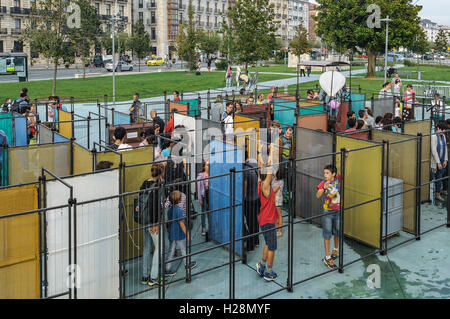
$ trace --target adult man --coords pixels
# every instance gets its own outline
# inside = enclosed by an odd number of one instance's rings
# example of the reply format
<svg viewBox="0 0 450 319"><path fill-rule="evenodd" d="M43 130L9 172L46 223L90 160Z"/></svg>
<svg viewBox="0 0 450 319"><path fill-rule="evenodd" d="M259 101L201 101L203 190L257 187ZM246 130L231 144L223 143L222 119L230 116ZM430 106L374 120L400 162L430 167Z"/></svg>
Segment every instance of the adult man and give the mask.
<svg viewBox="0 0 450 319"><path fill-rule="evenodd" d="M307 72L307 76L310 77L311 71L311 65L307 65L306 68Z"/></svg>
<svg viewBox="0 0 450 319"><path fill-rule="evenodd" d="M255 103L254 102L254 98L250 96L247 100L247 105L254 105Z"/></svg>
<svg viewBox="0 0 450 319"><path fill-rule="evenodd" d="M137 93L136 92L133 96L133 103L129 109L131 117L131 123L137 123L139 118L139 116L140 116L144 115L142 113L141 103L139 99L139 94Z"/></svg>
<svg viewBox="0 0 450 319"><path fill-rule="evenodd" d="M155 110L151 110L150 115L151 119L152 118L154 125L154 126L158 125L160 129L159 131L162 132L164 131L165 125L164 121L157 115L157 111Z"/></svg>
<svg viewBox="0 0 450 319"><path fill-rule="evenodd" d="M277 88L276 86L272 86L271 89L271 93L268 94L267 99L268 103L272 103L272 101L277 92Z"/></svg>
<svg viewBox="0 0 450 319"><path fill-rule="evenodd" d="M364 121L364 126L361 128L364 129L368 128L368 124L366 120L368 118L368 114L366 109L362 109L358 111L359 119L363 121Z"/></svg>
<svg viewBox="0 0 450 319"><path fill-rule="evenodd" d="M222 95L217 95L216 98L215 102L211 105L210 117L212 121L219 122L221 121L221 116L223 112L223 100Z"/></svg>
<svg viewBox="0 0 450 319"><path fill-rule="evenodd" d="M435 196L436 200L443 202L444 200L441 196L441 194L447 194L447 189L448 181L446 180L440 181L440 179L446 176L446 172L448 161L448 156L446 140L445 135L445 131L447 130L447 126L445 121L438 121L436 129L436 134L431 135L431 175L433 180L438 180L435 183ZM442 192L441 190L442 182L443 182Z"/></svg>
<svg viewBox="0 0 450 319"><path fill-rule="evenodd" d="M169 116L169 121L165 127L164 129L164 133L172 133L174 129L174 113L178 113L178 110L173 108Z"/></svg>
<svg viewBox="0 0 450 319"><path fill-rule="evenodd" d="M435 96L433 100L431 100L431 104L433 107L433 112L435 112L435 114L439 114L438 116L441 120L444 116L445 108L444 101L441 100L440 97L439 93L435 93Z"/></svg>
<svg viewBox="0 0 450 319"><path fill-rule="evenodd" d="M305 71L306 69L305 65L301 65L300 68L300 76L302 76L306 77Z"/></svg>
<svg viewBox="0 0 450 319"><path fill-rule="evenodd" d="M233 106L233 102L229 101L226 105L226 111L222 114L221 119L221 123L223 124L224 134L226 135L233 134L234 130Z"/></svg>
<svg viewBox="0 0 450 319"><path fill-rule="evenodd" d="M128 144L124 143L126 132L125 128L121 127L117 127L114 132L114 143L109 146L109 148L117 151L126 150L128 150L132 148L132 146Z"/></svg>
<svg viewBox="0 0 450 319"><path fill-rule="evenodd" d="M292 127L288 127L285 132L285 134L281 136L279 140L281 157L281 161L284 165L285 170L287 171L288 169L288 163L292 149L293 141L293 129ZM283 193L284 201L285 203L289 200L289 195L287 191L287 187L283 187ZM288 178L284 178L284 185L288 185Z"/></svg>
<svg viewBox="0 0 450 319"><path fill-rule="evenodd" d="M378 98L380 99L382 98L386 98L391 97L391 82L387 81L389 82L384 83L381 90L380 90Z"/></svg>

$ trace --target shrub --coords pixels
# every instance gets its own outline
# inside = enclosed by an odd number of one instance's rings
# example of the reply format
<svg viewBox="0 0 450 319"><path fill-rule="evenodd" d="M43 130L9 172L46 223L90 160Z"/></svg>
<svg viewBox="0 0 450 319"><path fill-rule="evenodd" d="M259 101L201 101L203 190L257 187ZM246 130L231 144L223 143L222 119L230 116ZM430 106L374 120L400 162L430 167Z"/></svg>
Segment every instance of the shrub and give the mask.
<svg viewBox="0 0 450 319"><path fill-rule="evenodd" d="M228 65L228 61L223 59L219 60L217 60L215 64L217 70L227 70Z"/></svg>

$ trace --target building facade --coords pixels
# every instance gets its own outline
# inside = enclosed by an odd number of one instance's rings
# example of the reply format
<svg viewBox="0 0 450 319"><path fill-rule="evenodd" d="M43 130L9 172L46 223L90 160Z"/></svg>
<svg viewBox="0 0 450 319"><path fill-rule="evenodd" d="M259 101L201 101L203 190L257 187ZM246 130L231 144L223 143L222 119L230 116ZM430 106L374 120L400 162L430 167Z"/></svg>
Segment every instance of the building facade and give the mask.
<svg viewBox="0 0 450 319"><path fill-rule="evenodd" d="M177 38L181 25L187 23L189 0L133 0L133 21L142 20L149 35L152 42L152 54L159 56L171 56L174 49L174 44ZM226 14L230 0L191 0L193 8L195 12L194 17L197 27L210 32L219 31L223 23L226 19Z"/></svg>
<svg viewBox="0 0 450 319"><path fill-rule="evenodd" d="M312 18L318 15L317 7L319 6L311 3L309 4L308 21L308 26L309 24L308 32L308 36L309 40L314 41L318 40L320 39L316 36L315 29L316 21Z"/></svg>
<svg viewBox="0 0 450 319"><path fill-rule="evenodd" d="M426 33L427 39L430 42L434 42L438 33L440 28L438 24L433 22L430 20L426 19L422 19L420 23L425 33Z"/></svg>
<svg viewBox="0 0 450 319"><path fill-rule="evenodd" d="M24 52L34 58L35 62L41 62L37 54L33 53L31 49L18 40L26 27L32 6L36 3L36 0L0 0L0 52ZM131 34L132 30L132 5L131 0L91 0L102 23L101 27L103 31L107 31L111 30L111 25L110 18L114 15L119 15L123 18L119 25L123 31Z"/></svg>

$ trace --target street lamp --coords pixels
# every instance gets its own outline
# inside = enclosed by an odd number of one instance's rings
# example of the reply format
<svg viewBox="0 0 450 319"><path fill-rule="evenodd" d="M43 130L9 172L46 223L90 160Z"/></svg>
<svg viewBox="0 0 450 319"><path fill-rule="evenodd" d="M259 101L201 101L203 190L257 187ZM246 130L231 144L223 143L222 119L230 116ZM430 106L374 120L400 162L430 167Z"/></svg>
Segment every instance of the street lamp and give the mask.
<svg viewBox="0 0 450 319"><path fill-rule="evenodd" d="M386 32L385 49L385 62L384 83L386 83L387 79L387 67L388 49L388 38L389 26L389 22L393 20L391 19L389 19L389 15L386 15L388 16L384 19L380 19L380 21L382 21L386 22Z"/></svg>
<svg viewBox="0 0 450 319"><path fill-rule="evenodd" d="M122 21L122 18L119 16L113 15L110 20L112 24L112 61L113 81L113 104L115 107L115 98L116 94L115 83L115 68L116 70L115 61L115 24L118 22Z"/></svg>

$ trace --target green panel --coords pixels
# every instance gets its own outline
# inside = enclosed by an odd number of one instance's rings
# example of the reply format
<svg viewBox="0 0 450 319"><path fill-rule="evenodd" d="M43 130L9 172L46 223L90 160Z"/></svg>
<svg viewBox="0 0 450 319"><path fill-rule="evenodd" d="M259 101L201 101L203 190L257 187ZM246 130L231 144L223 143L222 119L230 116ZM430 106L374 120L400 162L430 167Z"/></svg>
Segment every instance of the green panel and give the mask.
<svg viewBox="0 0 450 319"><path fill-rule="evenodd" d="M186 100L178 101L175 103L183 104L187 105L189 102L189 116L195 117L199 112L198 113L199 105L199 100L197 99L193 99L189 100Z"/></svg>
<svg viewBox="0 0 450 319"><path fill-rule="evenodd" d="M7 137L10 145L13 145L13 135L12 118L12 114L10 113L0 113L0 130L3 130Z"/></svg>
<svg viewBox="0 0 450 319"><path fill-rule="evenodd" d="M316 114L320 114L324 113L324 109L323 105L319 105L315 106L301 107L299 109L299 116L312 115Z"/></svg>

